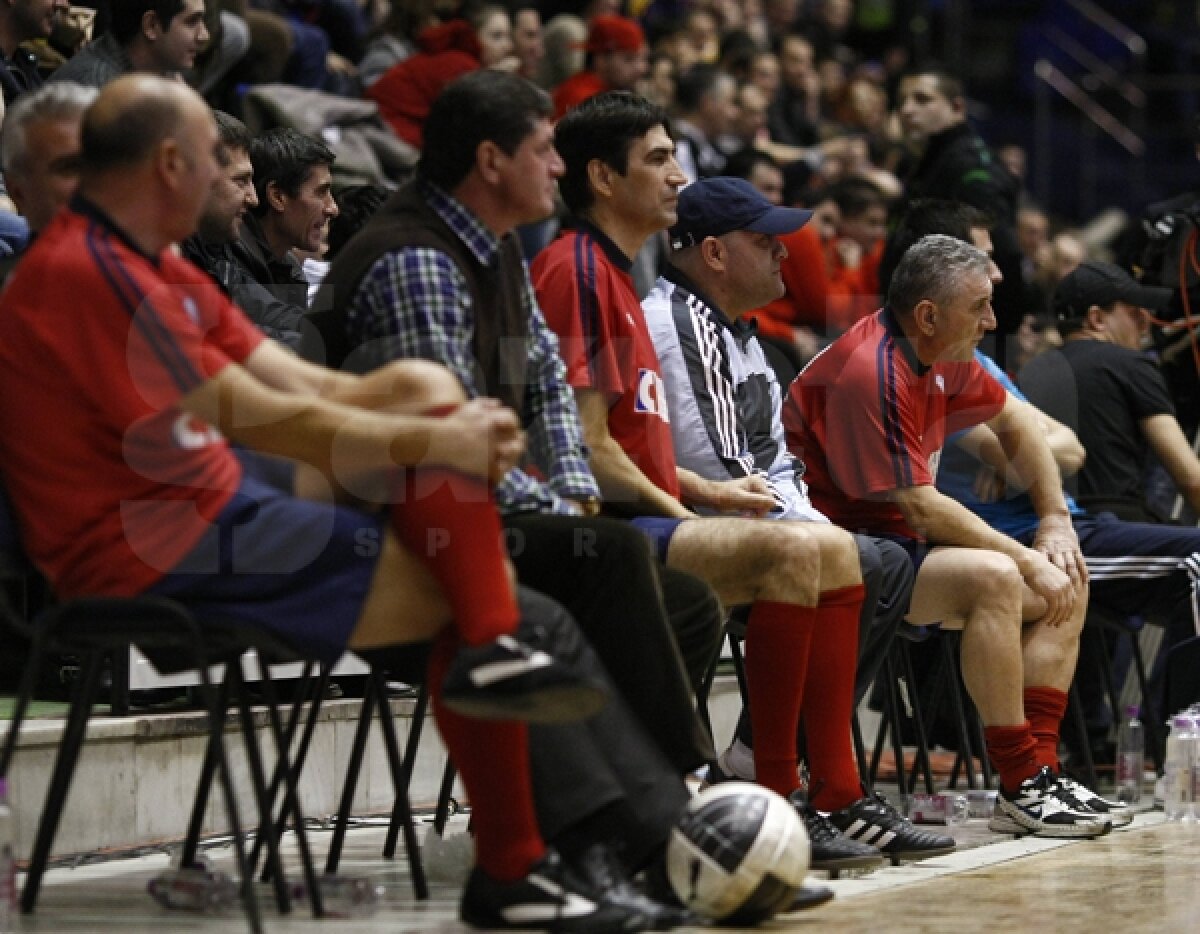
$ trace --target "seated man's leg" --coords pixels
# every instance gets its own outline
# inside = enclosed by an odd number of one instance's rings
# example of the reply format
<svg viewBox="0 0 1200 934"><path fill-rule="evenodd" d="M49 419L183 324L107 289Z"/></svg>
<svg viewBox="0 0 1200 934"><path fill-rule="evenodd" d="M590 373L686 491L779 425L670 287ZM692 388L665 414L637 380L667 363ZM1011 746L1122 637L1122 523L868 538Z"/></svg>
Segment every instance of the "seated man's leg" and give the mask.
<svg viewBox="0 0 1200 934"><path fill-rule="evenodd" d="M918 571L908 620L920 626L940 622L946 627L962 629L961 666L964 681L983 722L988 755L1000 775L1002 790L992 824L993 829L1061 836L1093 836L1106 832L1112 826L1108 818L1083 808L1059 790L1054 769L1044 766L1038 740L1025 711L1026 684L1022 619L1040 616L1037 598L1028 591L1013 561L1000 553L978 549L938 547L925 558ZM1045 650L1044 663L1058 672L1065 662L1061 651ZM1040 646L1033 653L1039 655L1046 637L1031 631L1030 638ZM1077 622L1067 621L1060 628L1077 633ZM1044 725L1048 712L1042 708L1037 716ZM1061 645L1070 639L1055 635ZM1053 724L1057 745L1057 723Z"/></svg>
<svg viewBox="0 0 1200 934"><path fill-rule="evenodd" d="M711 742L697 716L676 643L668 623L646 536L623 521L523 514L505 519L510 554L521 583L556 599L572 614L635 716L680 773L692 770L712 758ZM722 624L715 599L708 597L710 613L690 635L713 653ZM710 592L699 582L695 587Z"/></svg>
<svg viewBox="0 0 1200 934"><path fill-rule="evenodd" d="M810 651L818 624L856 645L861 588L856 549L851 536L833 527L806 523L780 523L732 519L700 519L681 522L670 543L667 564L705 578L726 604L753 603L748 625L746 659L755 742L754 755L757 781L784 795L797 788L795 736L809 668ZM857 783L852 754L832 778L835 784ZM850 631L823 616L844 614L843 595L853 611ZM854 652L850 652L850 667L844 674L848 698L852 699ZM849 749L850 711L847 707L843 724ZM819 604L826 593L838 602L822 609Z"/></svg>

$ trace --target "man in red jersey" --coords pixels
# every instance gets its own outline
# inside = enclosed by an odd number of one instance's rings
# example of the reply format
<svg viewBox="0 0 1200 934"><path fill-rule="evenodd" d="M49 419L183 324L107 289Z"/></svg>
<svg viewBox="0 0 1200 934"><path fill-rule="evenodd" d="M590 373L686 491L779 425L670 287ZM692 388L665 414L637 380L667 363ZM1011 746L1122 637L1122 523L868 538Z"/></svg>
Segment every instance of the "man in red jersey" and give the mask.
<svg viewBox="0 0 1200 934"><path fill-rule="evenodd" d="M609 90L633 91L648 68L648 51L643 30L635 20L615 15L602 15L591 19L585 47L587 65L585 69L566 79L553 90L553 98L556 117L561 117L571 108L591 97Z"/></svg>
<svg viewBox="0 0 1200 934"><path fill-rule="evenodd" d="M905 253L892 279L886 308L855 325L807 365L790 390L784 413L789 448L807 464L806 478L814 504L843 527L891 538L906 546L918 571L908 621L962 629L962 676L984 722L987 751L1000 773L1002 788L992 823L993 829L1063 837L1094 836L1108 831L1111 820L1082 806L1056 781L1058 712L1036 702L1042 685L1069 685L1086 608L1087 571L1063 496L1058 471L1037 423L974 359L974 350L994 324L990 259L981 251L955 238L936 235L921 239ZM994 530L934 485L945 435L986 421L1025 480L1041 522L1036 540L1029 548Z"/></svg>
<svg viewBox="0 0 1200 934"><path fill-rule="evenodd" d="M750 604L746 650L756 781L786 796L798 791L796 729L803 712L810 779L807 797L793 798L808 827L816 869L878 865L882 851L893 858L920 856L938 848L881 799L864 795L855 766L849 731L863 590L858 551L852 536L828 523L759 522L776 504L763 478L750 476L724 482L711 481L676 466L662 373L629 271L631 260L649 236L674 224L682 176L664 111L639 96L611 91L582 103L559 122L554 140L566 166L559 189L576 225L539 254L530 270L540 306L559 339L569 381L575 391L593 470L609 509L629 515L656 544L666 564L697 575L710 584L727 605ZM792 211L770 221L794 227Z"/></svg>
<svg viewBox="0 0 1200 934"><path fill-rule="evenodd" d="M83 120L81 178L77 196L37 239L0 300L0 463L29 554L62 596L160 594L222 619L270 629L320 655L436 639L428 672L439 728L473 800L477 862L461 903L464 919L490 927L535 926L602 932L638 929L573 889L553 857L545 855L532 804L525 727L512 718L559 720L596 711L604 693L514 637L519 611L490 488L519 458L524 443L514 415L485 400L467 402L451 374L430 364L404 362L364 378L322 371L267 341L204 273L175 255L172 245L193 233L218 172L216 126L202 98L180 83L138 74L108 84ZM296 486L330 495L338 489L388 506L379 514L290 495L242 464L230 443L305 464Z"/></svg>

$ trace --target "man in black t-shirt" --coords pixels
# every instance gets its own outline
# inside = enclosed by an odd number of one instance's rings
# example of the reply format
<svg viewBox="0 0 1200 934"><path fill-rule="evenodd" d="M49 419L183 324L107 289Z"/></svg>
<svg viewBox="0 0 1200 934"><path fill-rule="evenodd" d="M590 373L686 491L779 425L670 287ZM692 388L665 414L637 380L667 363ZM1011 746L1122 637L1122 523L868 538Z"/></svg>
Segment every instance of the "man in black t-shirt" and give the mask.
<svg viewBox="0 0 1200 934"><path fill-rule="evenodd" d="M1160 310L1170 298L1170 290L1139 285L1127 272L1111 264L1088 261L1065 278L1054 292L1053 308L1066 340L1062 348L1033 359L1019 374L1019 385L1033 403L1074 430L1087 452L1087 460L1075 480L1077 498L1089 511L1110 511L1125 519L1140 520L1147 518L1142 481L1147 453L1157 456L1193 509L1200 506L1200 464L1176 419L1166 384L1155 362L1139 350L1149 327L1148 310Z"/></svg>

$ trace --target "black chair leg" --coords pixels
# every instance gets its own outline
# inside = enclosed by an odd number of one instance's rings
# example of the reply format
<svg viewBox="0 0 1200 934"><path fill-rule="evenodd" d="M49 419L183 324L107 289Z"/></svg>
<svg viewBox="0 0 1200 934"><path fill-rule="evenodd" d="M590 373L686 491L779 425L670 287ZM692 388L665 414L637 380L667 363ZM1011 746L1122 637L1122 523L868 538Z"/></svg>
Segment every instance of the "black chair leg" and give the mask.
<svg viewBox="0 0 1200 934"><path fill-rule="evenodd" d="M110 674L110 712L112 716L119 717L129 716L131 708L130 671L130 655L132 650L128 648L122 648L112 652Z"/></svg>
<svg viewBox="0 0 1200 934"><path fill-rule="evenodd" d="M26 715L35 690L42 657L42 637L39 629L35 631L31 641L31 649L24 667L12 716L3 749L0 753L0 777L6 777L18 742L20 730Z"/></svg>
<svg viewBox="0 0 1200 934"><path fill-rule="evenodd" d="M872 778L870 774L860 722L857 710L852 714L852 737L860 780L868 795L873 794L874 790Z"/></svg>
<svg viewBox="0 0 1200 934"><path fill-rule="evenodd" d="M201 647L197 644L196 649L204 699L208 708L210 736L204 769L208 771L202 794L198 791L192 822L195 826L194 839L198 840L199 831L214 771L218 777L223 796L234 847L236 868L240 882L243 907L253 934L263 934L263 925L254 885L253 873L250 869L234 786L224 743L224 729L225 715L228 708L229 686L227 677L218 689L211 683ZM182 865L188 865L194 860L195 844L193 840L191 856ZM210 756L212 760L212 770L208 770ZM189 836L194 832L189 827Z"/></svg>
<svg viewBox="0 0 1200 934"><path fill-rule="evenodd" d="M21 895L21 911L26 914L33 912L66 799L86 734L87 723L100 687L104 661L104 652L90 652L85 659L79 680L74 689L70 710L57 756Z"/></svg>
<svg viewBox="0 0 1200 934"><path fill-rule="evenodd" d="M226 680L231 682L238 708L251 783L259 818L259 834L266 837L267 858L277 905L281 915L291 911L291 898L284 873L278 839L273 832L274 828L273 814L266 793L265 773L257 740L251 704L242 674L240 660L227 665Z"/></svg>
<svg viewBox="0 0 1200 934"><path fill-rule="evenodd" d="M445 827L450 815L450 803L452 799L452 793L456 772L453 762L448 758L445 767L434 820L434 830L439 836L444 834Z"/></svg>
<svg viewBox="0 0 1200 934"><path fill-rule="evenodd" d="M388 700L384 675L374 670L370 676L377 680L377 692L380 699L380 721L393 782L394 804L389 833L398 822L404 836L406 854L409 860L411 877L415 896L419 901L429 898L429 893L409 798L409 787L411 779L411 766L407 758L408 746L405 758L401 758L393 714Z"/></svg>
<svg viewBox="0 0 1200 934"><path fill-rule="evenodd" d="M417 756L430 702L430 695L427 684L423 682L418 692L412 716L409 735L406 743L404 760L402 770L402 782L406 803ZM401 827L402 816L399 812L400 803L398 797L389 824L389 828L382 854L385 859L394 859Z"/></svg>
<svg viewBox="0 0 1200 934"><path fill-rule="evenodd" d="M181 857L181 866L187 867L195 864L204 815L211 792L212 781L224 759L222 733L210 726L209 737L194 799L192 812L185 837ZM210 724L215 723L223 724L229 705L229 683L227 678L217 687L209 687L212 698L205 698L209 708Z"/></svg>
<svg viewBox="0 0 1200 934"><path fill-rule="evenodd" d="M361 769L375 704L379 701L377 684L368 677L347 769L342 795L324 870L328 874L336 873L339 862L358 779Z"/></svg>
<svg viewBox="0 0 1200 934"><path fill-rule="evenodd" d="M298 781L307 757L318 719L322 700L326 694L330 677L331 667L322 664L321 675L312 689L310 671L312 662L307 664L297 700L293 703L285 733L287 748L290 750L306 696L309 702L308 714L297 750L290 764L294 783ZM279 788L283 781L281 768L284 763L281 759L276 764L268 790L268 796L273 805L277 798ZM262 854L263 836L257 835L250 856L251 869L256 872ZM282 834L286 830L287 815L285 811L280 814L276 824L276 835ZM265 867L260 881L269 882L269 875Z"/></svg>
<svg viewBox="0 0 1200 934"><path fill-rule="evenodd" d="M1153 696L1150 691L1144 657L1140 647L1139 632L1133 631L1130 635L1132 654L1142 699L1143 722L1146 726L1147 745L1157 771L1163 772L1163 759L1160 727L1161 719L1154 703ZM1114 720L1119 723L1121 719L1120 711L1114 710Z"/></svg>
<svg viewBox="0 0 1200 934"><path fill-rule="evenodd" d="M920 698L916 683L911 657L905 644L898 641L894 646L893 655L900 660L901 674L905 687L916 740L916 755L908 783L910 790L915 791L918 767L924 778L926 793L934 794L935 786L930 759L930 752Z"/></svg>
<svg viewBox="0 0 1200 934"><path fill-rule="evenodd" d="M319 918L324 916L324 906L299 798L298 785L298 770L290 765L291 743L299 718L302 701L297 701L290 712L288 728L284 729L279 713L278 697L269 668L265 663L262 667L261 687L266 704L269 722L277 753L276 775L282 776L284 799L280 825L273 824L275 793L266 791L267 811L262 817L260 835L264 832L272 834L278 842L288 814L292 816L294 832L313 916ZM311 679L311 662L306 666L304 680L306 688Z"/></svg>

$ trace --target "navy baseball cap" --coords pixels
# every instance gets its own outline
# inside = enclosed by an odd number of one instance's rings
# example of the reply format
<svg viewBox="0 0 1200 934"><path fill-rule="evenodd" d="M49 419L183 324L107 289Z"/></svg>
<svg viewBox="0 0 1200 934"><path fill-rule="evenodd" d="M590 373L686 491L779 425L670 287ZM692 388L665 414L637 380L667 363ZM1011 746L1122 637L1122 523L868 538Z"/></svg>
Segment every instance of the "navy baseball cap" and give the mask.
<svg viewBox="0 0 1200 934"><path fill-rule="evenodd" d="M1087 260L1069 274L1058 284L1054 294L1053 307L1057 319L1063 323L1083 319L1092 305L1107 306L1119 300L1139 308L1158 310L1164 308L1173 294L1170 289L1148 286L1139 283L1125 270L1113 264Z"/></svg>
<svg viewBox="0 0 1200 934"><path fill-rule="evenodd" d="M742 230L766 234L783 234L797 230L811 219L812 211L774 206L747 180L734 177L713 177L697 181L687 186L680 192L677 210L678 219L669 232L672 248L681 249L698 244L708 237L717 237L730 232Z"/></svg>

